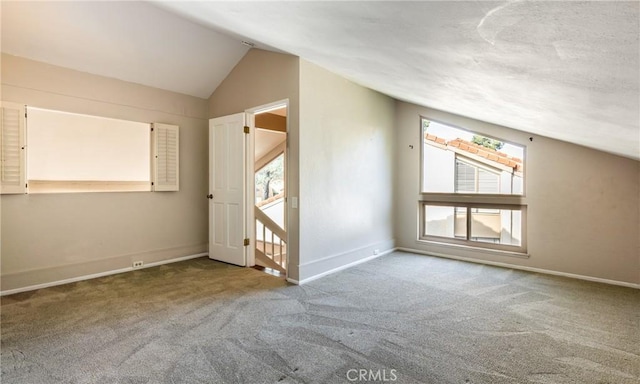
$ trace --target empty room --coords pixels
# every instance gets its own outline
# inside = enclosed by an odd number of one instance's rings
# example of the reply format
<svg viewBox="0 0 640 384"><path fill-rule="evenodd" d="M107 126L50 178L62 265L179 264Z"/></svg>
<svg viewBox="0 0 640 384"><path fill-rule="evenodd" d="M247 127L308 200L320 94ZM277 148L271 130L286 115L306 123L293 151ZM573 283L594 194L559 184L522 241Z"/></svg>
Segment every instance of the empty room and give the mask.
<svg viewBox="0 0 640 384"><path fill-rule="evenodd" d="M273 1L1 1L0 115L0 382L5 383L435 383L639 383L640 376L640 2L634 1Z"/></svg>

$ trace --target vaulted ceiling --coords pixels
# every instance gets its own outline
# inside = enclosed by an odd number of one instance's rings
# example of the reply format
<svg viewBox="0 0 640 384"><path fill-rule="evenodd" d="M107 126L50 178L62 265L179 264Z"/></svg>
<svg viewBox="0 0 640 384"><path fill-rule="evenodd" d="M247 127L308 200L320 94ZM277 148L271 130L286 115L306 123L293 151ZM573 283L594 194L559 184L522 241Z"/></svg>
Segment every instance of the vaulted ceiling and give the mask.
<svg viewBox="0 0 640 384"><path fill-rule="evenodd" d="M42 2L2 0L2 52L73 69L204 98L208 98L214 90L249 49L233 38L195 23L146 2L130 1L48 1Z"/></svg>
<svg viewBox="0 0 640 384"><path fill-rule="evenodd" d="M93 73L207 98L249 48L240 43L246 39L261 48L286 52L315 63L360 84L402 100L501 125L640 159L640 2L544 2L512 1L426 2L368 1L344 2L71 2L41 3L2 1L2 52Z"/></svg>

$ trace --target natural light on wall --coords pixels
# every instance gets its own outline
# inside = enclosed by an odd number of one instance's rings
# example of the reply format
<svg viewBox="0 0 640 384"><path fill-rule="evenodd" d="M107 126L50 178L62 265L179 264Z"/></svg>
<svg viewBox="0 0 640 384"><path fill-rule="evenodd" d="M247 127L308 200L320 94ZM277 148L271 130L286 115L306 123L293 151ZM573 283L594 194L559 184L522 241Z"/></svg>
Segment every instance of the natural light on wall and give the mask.
<svg viewBox="0 0 640 384"><path fill-rule="evenodd" d="M30 193L63 192L130 191L151 191L150 146L150 124L27 107L27 176Z"/></svg>

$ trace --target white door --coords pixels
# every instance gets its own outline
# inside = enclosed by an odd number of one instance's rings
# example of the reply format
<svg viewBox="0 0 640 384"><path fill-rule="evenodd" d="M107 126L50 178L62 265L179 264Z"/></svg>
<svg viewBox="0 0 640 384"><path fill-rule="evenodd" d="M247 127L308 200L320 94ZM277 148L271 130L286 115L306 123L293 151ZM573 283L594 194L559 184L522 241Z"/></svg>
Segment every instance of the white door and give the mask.
<svg viewBox="0 0 640 384"><path fill-rule="evenodd" d="M244 130L247 119L244 113L210 119L209 124L209 248L209 258L220 261L242 266L247 265L247 248L244 244L244 239L248 238L246 210L247 203L246 182L246 155L247 151Z"/></svg>

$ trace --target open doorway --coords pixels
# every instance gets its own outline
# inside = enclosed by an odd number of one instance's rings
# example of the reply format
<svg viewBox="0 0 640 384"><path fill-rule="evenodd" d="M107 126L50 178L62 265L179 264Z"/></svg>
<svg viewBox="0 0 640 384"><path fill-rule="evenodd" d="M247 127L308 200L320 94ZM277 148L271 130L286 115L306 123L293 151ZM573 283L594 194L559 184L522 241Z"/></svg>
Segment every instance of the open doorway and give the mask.
<svg viewBox="0 0 640 384"><path fill-rule="evenodd" d="M254 158L255 184L255 205L254 209L255 225L255 264L267 272L277 275L285 276L287 265L287 206L286 202L287 122L287 108L285 104L263 111L255 112Z"/></svg>

